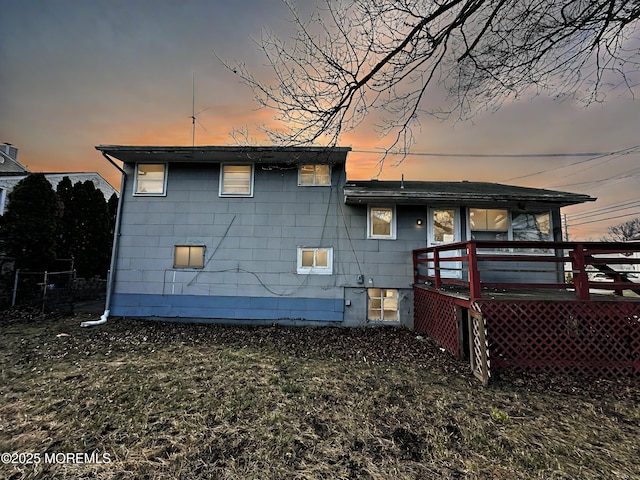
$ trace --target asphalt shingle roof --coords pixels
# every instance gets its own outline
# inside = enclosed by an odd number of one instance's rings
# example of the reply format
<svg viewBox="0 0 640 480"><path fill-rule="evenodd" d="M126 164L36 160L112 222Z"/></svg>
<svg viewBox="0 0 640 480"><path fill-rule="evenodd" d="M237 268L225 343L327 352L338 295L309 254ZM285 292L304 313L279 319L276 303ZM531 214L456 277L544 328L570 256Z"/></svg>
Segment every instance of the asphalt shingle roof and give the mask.
<svg viewBox="0 0 640 480"><path fill-rule="evenodd" d="M443 181L350 181L344 186L345 202L349 204L360 204L378 202L388 202L398 204L411 204L418 205L435 203L452 205L467 205L473 203L479 206L500 203L550 204L564 206L597 200L587 195L536 188L507 185L496 183L463 181L459 182Z"/></svg>

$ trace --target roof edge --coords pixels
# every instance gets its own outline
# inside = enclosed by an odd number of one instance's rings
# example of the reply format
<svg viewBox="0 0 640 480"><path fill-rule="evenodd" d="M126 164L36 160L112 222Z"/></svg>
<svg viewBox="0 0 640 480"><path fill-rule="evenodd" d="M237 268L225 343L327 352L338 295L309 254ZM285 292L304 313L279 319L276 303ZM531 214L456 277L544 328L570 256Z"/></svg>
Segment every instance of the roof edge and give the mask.
<svg viewBox="0 0 640 480"><path fill-rule="evenodd" d="M348 147L335 146L331 147L317 146L235 146L231 145L227 146L162 146L144 145L140 146L132 145L108 145L103 144L95 146L95 150L106 152L110 151L115 152L179 152L183 153L196 152L315 152L325 152L327 151L345 153L352 151L352 147Z"/></svg>
<svg viewBox="0 0 640 480"><path fill-rule="evenodd" d="M189 162L202 163L216 163L246 161L257 163L294 164L305 162L312 163L346 163L347 154L351 151L351 147L327 146L200 146L143 146L121 145L97 145L95 149L118 160L131 163L138 162L156 162L185 163Z"/></svg>

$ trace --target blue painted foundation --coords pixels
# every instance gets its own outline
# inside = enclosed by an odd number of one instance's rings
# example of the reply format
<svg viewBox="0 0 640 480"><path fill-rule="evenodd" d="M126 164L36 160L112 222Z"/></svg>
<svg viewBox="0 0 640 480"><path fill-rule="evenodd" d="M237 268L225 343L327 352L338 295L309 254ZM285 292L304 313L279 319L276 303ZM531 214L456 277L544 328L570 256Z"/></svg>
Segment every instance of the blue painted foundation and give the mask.
<svg viewBox="0 0 640 480"><path fill-rule="evenodd" d="M148 318L160 318L178 320L207 321L207 320L248 321L255 323L260 320L268 322L285 321L301 324L305 322L342 322L344 318L344 299L293 298L289 297L263 297L171 295L135 294L114 293L111 299L110 312L112 316L118 316Z"/></svg>

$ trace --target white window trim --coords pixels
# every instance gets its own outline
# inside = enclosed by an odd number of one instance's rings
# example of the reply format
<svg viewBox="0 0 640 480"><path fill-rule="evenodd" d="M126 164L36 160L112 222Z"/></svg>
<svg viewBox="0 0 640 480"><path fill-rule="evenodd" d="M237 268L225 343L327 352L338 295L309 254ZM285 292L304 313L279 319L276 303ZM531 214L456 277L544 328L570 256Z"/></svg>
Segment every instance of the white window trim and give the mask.
<svg viewBox="0 0 640 480"><path fill-rule="evenodd" d="M163 197L167 195L168 166L168 162L137 162L134 167L134 175L133 196L149 197L152 196L159 197ZM137 192L138 184L138 169L139 165L163 165L164 167L163 189L162 193L151 193Z"/></svg>
<svg viewBox="0 0 640 480"><path fill-rule="evenodd" d="M397 222L396 205L367 205L367 239L394 240L396 240L397 232ZM392 216L390 228L390 235L375 235L372 233L371 212L371 208L388 209L392 209Z"/></svg>
<svg viewBox="0 0 640 480"><path fill-rule="evenodd" d="M332 166L329 164L314 164L308 163L310 164L298 165L298 186L305 187L330 187L332 182ZM314 169L314 183L301 183L301 170L303 166L307 166L312 164L314 167L318 165L327 165L329 170L328 174L329 178L329 184L321 184L315 183L316 173Z"/></svg>
<svg viewBox="0 0 640 480"><path fill-rule="evenodd" d="M512 223L512 210L509 208L491 209L493 208L476 207L470 206L466 208L466 228L468 240L471 240L472 232L479 232L486 233L484 232L497 233L506 233L508 242L513 240ZM507 214L507 231L488 230L484 230L478 229L472 231L470 209L495 210L506 210Z"/></svg>
<svg viewBox="0 0 640 480"><path fill-rule="evenodd" d="M254 193L254 181L255 169L253 163L241 163L233 162L231 163L224 163L220 164L219 183L219 197L235 197L237 198L242 197L244 198L253 197ZM227 166L250 166L250 183L249 194L229 193L223 193L224 167Z"/></svg>
<svg viewBox="0 0 640 480"><path fill-rule="evenodd" d="M297 273L300 274L333 275L333 247L297 247ZM302 267L302 252L312 250L313 250L315 258L315 252L320 251L327 251L327 259L328 267Z"/></svg>
<svg viewBox="0 0 640 480"><path fill-rule="evenodd" d="M514 241L513 226L513 214L518 212L507 207L508 217L508 231L507 233L508 241ZM553 213L551 209L547 210L532 210L531 212L527 211L526 213L546 213L549 215L550 233L550 238L549 242L554 242L553 233ZM467 240L471 240L472 233L471 228L470 214L469 210L472 208L481 208L479 207L467 207L466 212L466 224ZM515 253L519 254L523 253L513 248L507 249L500 249L499 253L511 254ZM553 255L554 251L546 251L544 252L535 252L536 255ZM485 250L485 254L489 252L489 250ZM486 232L482 230L477 231Z"/></svg>

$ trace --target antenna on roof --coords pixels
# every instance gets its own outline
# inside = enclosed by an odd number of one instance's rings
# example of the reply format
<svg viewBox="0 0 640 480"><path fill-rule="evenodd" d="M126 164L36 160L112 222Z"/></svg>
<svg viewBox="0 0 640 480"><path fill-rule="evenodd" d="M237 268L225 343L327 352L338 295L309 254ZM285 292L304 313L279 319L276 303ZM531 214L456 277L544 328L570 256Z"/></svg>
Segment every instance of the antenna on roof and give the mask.
<svg viewBox="0 0 640 480"><path fill-rule="evenodd" d="M195 136L196 122L202 127L204 131L208 133L208 131L201 122L197 120L197 116L210 108L209 106L205 108L196 113L195 110L195 73L193 73L192 78L192 113L191 117L192 123L192 147L195 146Z"/></svg>

